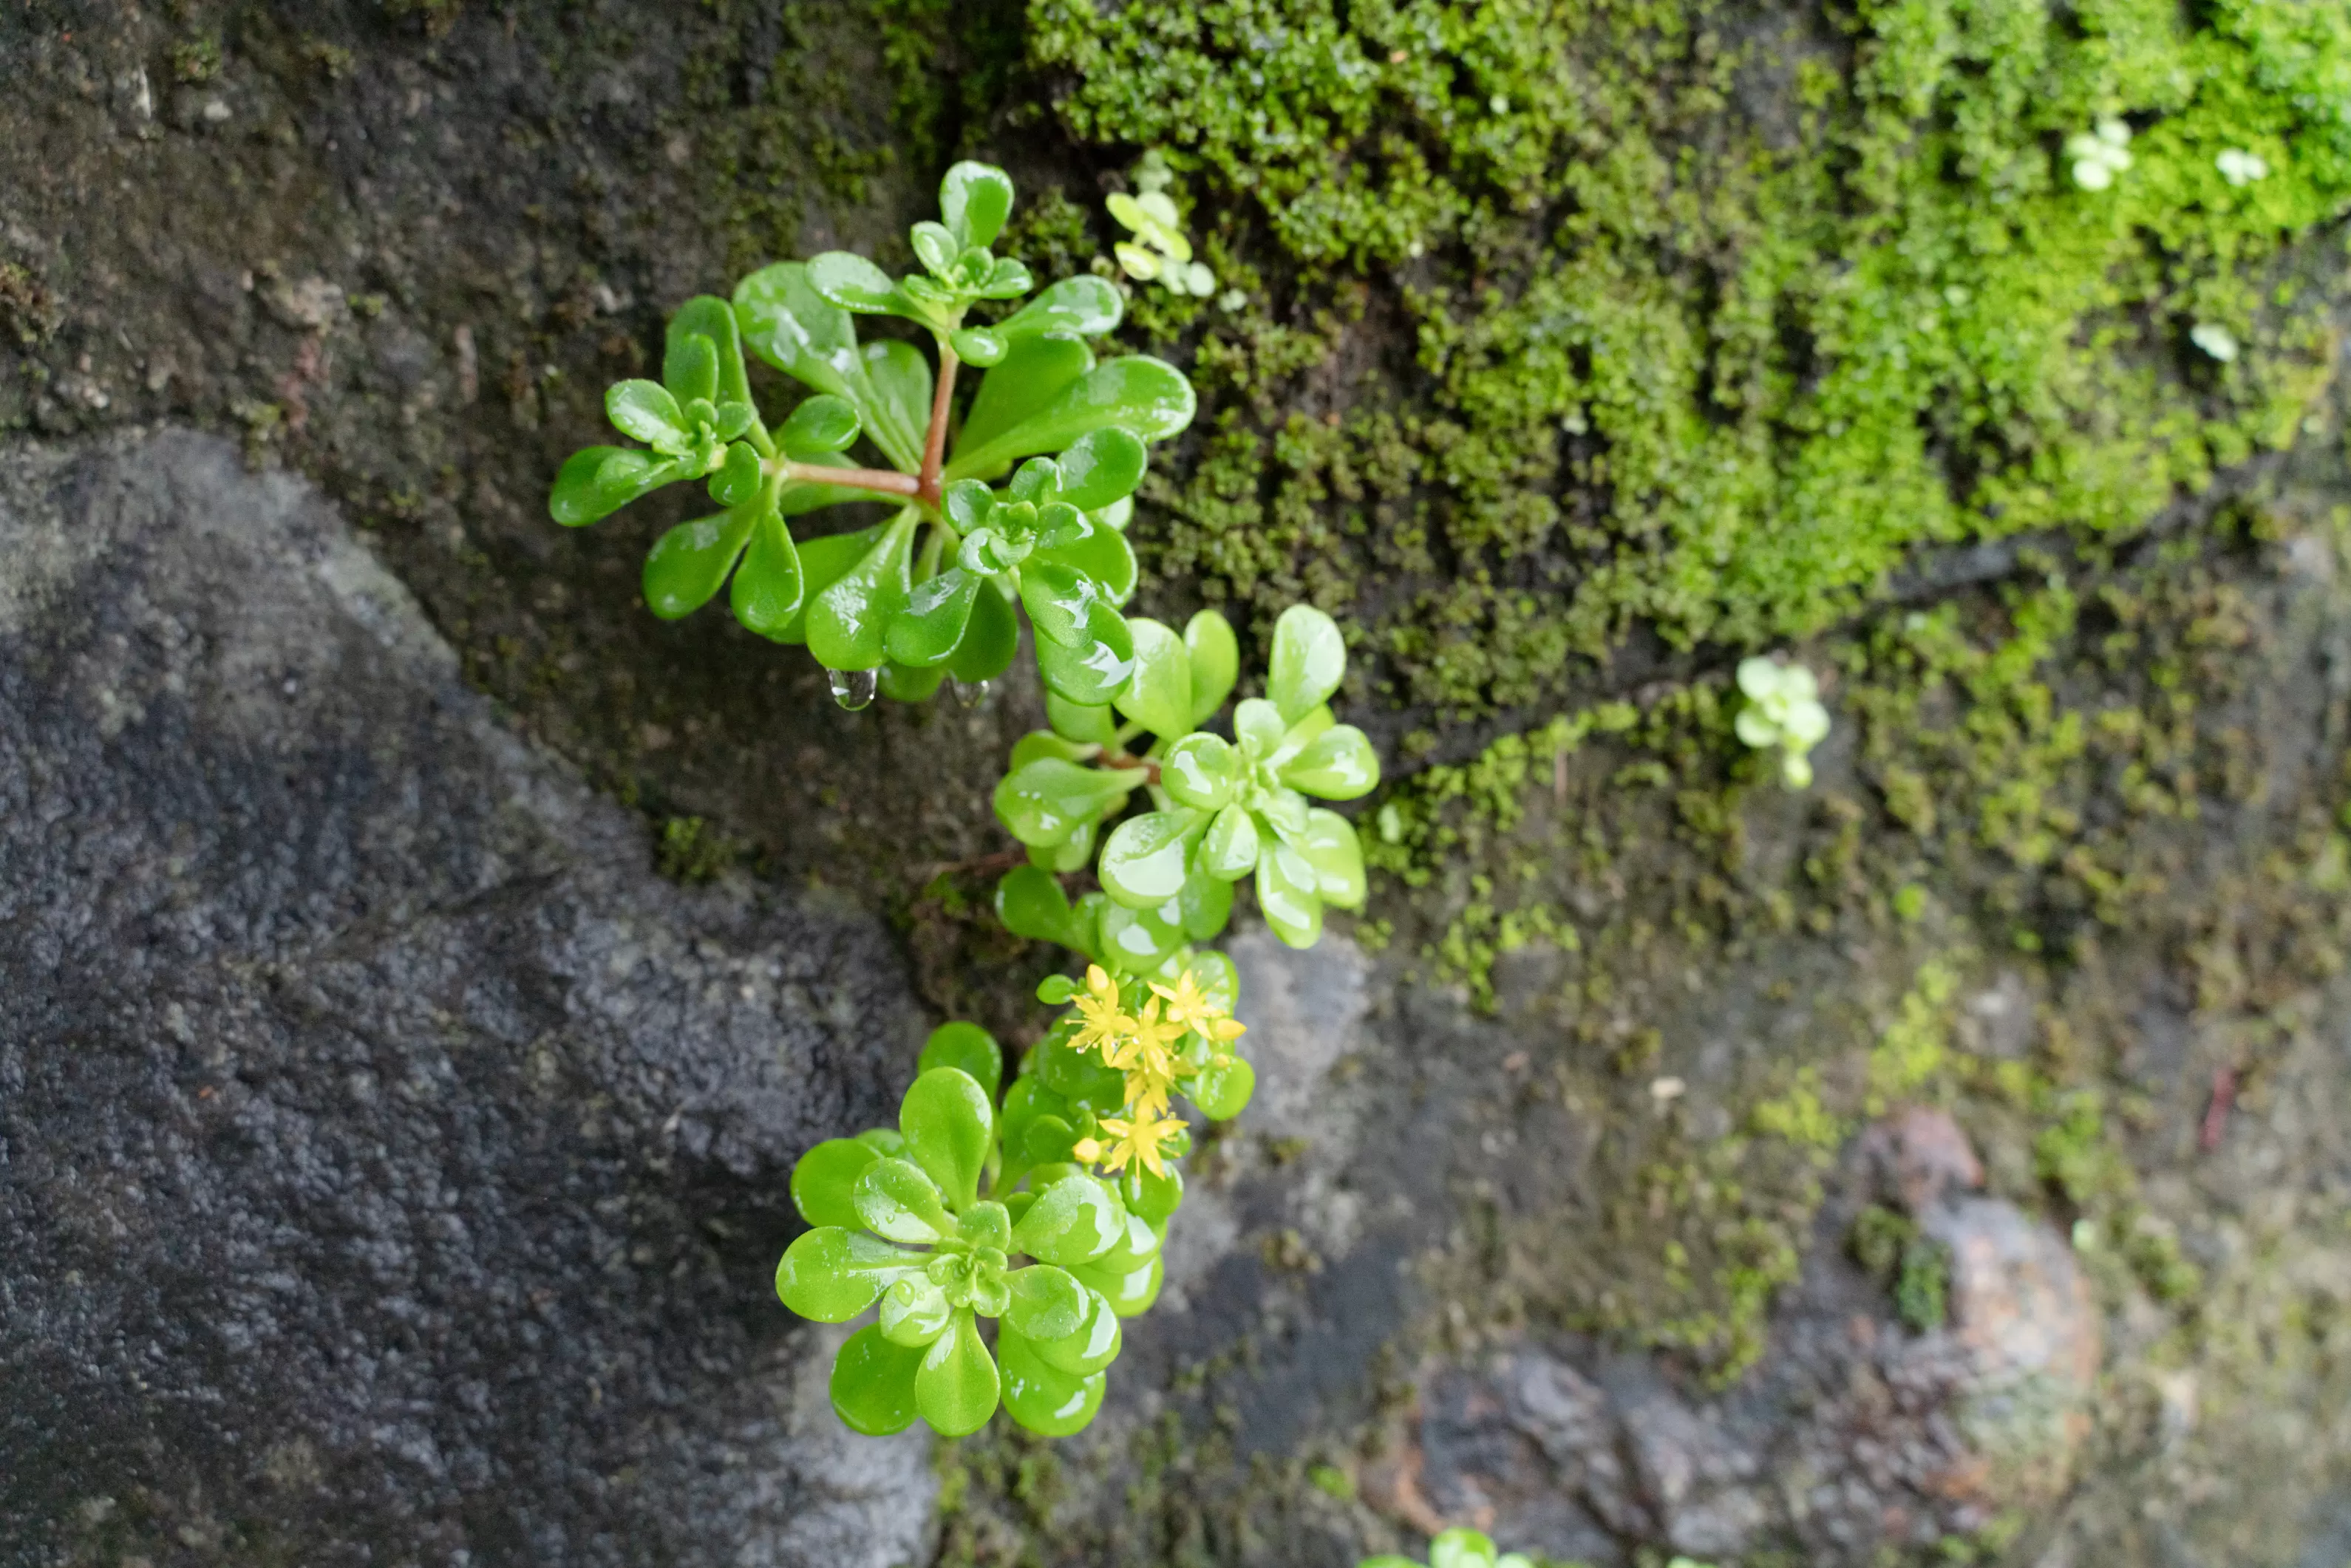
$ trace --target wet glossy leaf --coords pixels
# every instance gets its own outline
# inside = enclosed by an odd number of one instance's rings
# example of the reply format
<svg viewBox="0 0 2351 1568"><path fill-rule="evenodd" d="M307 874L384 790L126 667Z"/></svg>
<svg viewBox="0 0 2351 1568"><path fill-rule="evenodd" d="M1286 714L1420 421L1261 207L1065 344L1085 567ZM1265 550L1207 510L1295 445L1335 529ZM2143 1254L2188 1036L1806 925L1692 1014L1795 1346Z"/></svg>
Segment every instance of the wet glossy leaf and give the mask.
<svg viewBox="0 0 2351 1568"><path fill-rule="evenodd" d="M915 1406L925 1421L942 1436L961 1437L980 1429L993 1414L998 1402L999 1382L996 1365L981 1338L970 1311L957 1311L950 1328L926 1351L914 1380Z"/></svg>
<svg viewBox="0 0 2351 1568"><path fill-rule="evenodd" d="M1493 1568L1496 1552L1495 1542L1482 1532L1463 1526L1441 1531L1431 1542L1429 1568Z"/></svg>
<svg viewBox="0 0 2351 1568"><path fill-rule="evenodd" d="M855 441L861 428L855 407L846 399L829 394L820 394L804 399L792 412L777 434L786 454L801 461L821 461L824 455L841 452Z"/></svg>
<svg viewBox="0 0 2351 1568"><path fill-rule="evenodd" d="M1204 722L1222 706L1238 679L1238 653L1236 636L1228 620L1215 610L1202 610L1192 617L1185 628L1184 640L1191 664L1192 708L1191 722L1195 727Z"/></svg>
<svg viewBox="0 0 2351 1568"><path fill-rule="evenodd" d="M831 251L811 257L807 264L808 285L818 296L837 308L853 313L914 316L913 310L891 277L870 260L850 252Z"/></svg>
<svg viewBox="0 0 2351 1568"><path fill-rule="evenodd" d="M1015 298L1030 291L1034 286L1033 275L1024 263L1010 257L998 257L995 261L978 292L983 298L998 300Z"/></svg>
<svg viewBox="0 0 2351 1568"><path fill-rule="evenodd" d="M1123 536L1097 524L1091 527L1083 538L1076 542L1047 552L1044 558L1071 567L1091 578L1106 602L1113 608L1123 606L1134 590L1138 571L1133 551Z"/></svg>
<svg viewBox="0 0 2351 1568"><path fill-rule="evenodd" d="M1099 1055L1076 1051L1062 1039L1050 1036L1036 1048L1034 1058L1037 1073L1046 1086L1073 1107L1093 1110L1098 1114L1116 1114L1124 1103L1124 1076L1102 1064Z"/></svg>
<svg viewBox="0 0 2351 1568"><path fill-rule="evenodd" d="M1257 869L1256 889L1260 914L1280 939L1291 947L1302 948L1313 946L1322 932L1322 914L1316 873L1305 857L1277 839L1261 840Z"/></svg>
<svg viewBox="0 0 2351 1568"><path fill-rule="evenodd" d="M716 344L705 335L695 333L679 334L672 330L667 339L661 382L680 403L698 399L715 403L717 400L718 358Z"/></svg>
<svg viewBox="0 0 2351 1568"><path fill-rule="evenodd" d="M1112 639L1100 635L1108 619L1119 619L1092 578L1066 564L1038 558L1021 570L1021 597L1039 636L1069 647L1082 647L1092 642L1109 643ZM1127 635L1125 651L1132 655L1132 634Z"/></svg>
<svg viewBox="0 0 2351 1568"><path fill-rule="evenodd" d="M1195 1104L1212 1120L1227 1120L1241 1113L1254 1092L1254 1070L1246 1060L1235 1055L1225 1064L1204 1069L1187 1086L1186 1092Z"/></svg>
<svg viewBox="0 0 2351 1568"><path fill-rule="evenodd" d="M1203 841L1199 860L1200 868L1211 876L1230 883L1256 868L1259 851L1259 835L1253 815L1237 801L1218 811Z"/></svg>
<svg viewBox="0 0 2351 1568"><path fill-rule="evenodd" d="M1048 333L1092 337L1113 330L1123 318L1123 301L1115 286L1105 278L1083 274L1051 284L1019 310L996 325L996 331L1014 342Z"/></svg>
<svg viewBox="0 0 2351 1568"><path fill-rule="evenodd" d="M1101 1257L1123 1238L1126 1216L1110 1191L1092 1176L1074 1174L1049 1186L1014 1228L1011 1249L1044 1262L1066 1268Z"/></svg>
<svg viewBox="0 0 2351 1568"><path fill-rule="evenodd" d="M955 1232L955 1223L932 1179L914 1162L900 1158L876 1160L861 1175L852 1196L860 1221L873 1233L893 1241L927 1246Z"/></svg>
<svg viewBox="0 0 2351 1568"><path fill-rule="evenodd" d="M944 668L916 669L888 660L880 668L876 688L881 695L893 702L918 703L930 700L945 679Z"/></svg>
<svg viewBox="0 0 2351 1568"><path fill-rule="evenodd" d="M679 476L679 469L671 462L634 449L598 445L577 452L563 464L549 497L549 512L554 520L569 528L594 523L632 501Z"/></svg>
<svg viewBox="0 0 2351 1568"><path fill-rule="evenodd" d="M753 547L735 578L732 599L737 617L748 628L778 643L798 643L805 641L805 614L810 598L839 580L864 558L883 531L880 528L794 542L779 520L771 525L763 522L753 536ZM793 549L789 572L781 551L786 545ZM799 591L796 602L786 594L796 583Z"/></svg>
<svg viewBox="0 0 2351 1568"><path fill-rule="evenodd" d="M706 295L687 299L670 319L666 331L663 382L678 396L700 395L717 402L752 403L737 317L728 300ZM688 369L684 358L698 352L684 346L696 337L707 339L713 346L715 376L711 391L690 392L680 389Z"/></svg>
<svg viewBox="0 0 2351 1568"><path fill-rule="evenodd" d="M1109 705L1092 706L1074 704L1049 691L1046 697L1047 716L1055 734L1073 741L1089 743L1107 747L1116 746L1116 720Z"/></svg>
<svg viewBox="0 0 2351 1568"><path fill-rule="evenodd" d="M1017 653L1019 635L1018 620L1010 600L991 582L983 581L977 592L964 636L946 663L946 673L969 685L996 679L1008 668Z"/></svg>
<svg viewBox="0 0 2351 1568"><path fill-rule="evenodd" d="M699 608L714 596L742 553L761 508L742 505L718 516L682 524L666 531L647 555L643 572L643 593L649 610L659 618L674 621Z"/></svg>
<svg viewBox="0 0 2351 1568"><path fill-rule="evenodd" d="M985 476L1024 455L1064 450L1087 433L1116 424L1146 441L1168 438L1189 425L1197 403L1189 382L1176 368L1146 356L1130 356L1103 363L1062 388L1050 401L1012 426L980 441L969 433L947 471L951 477Z"/></svg>
<svg viewBox="0 0 2351 1568"><path fill-rule="evenodd" d="M1079 825L1097 820L1111 802L1123 798L1145 780L1140 769L1107 770L1050 758L1040 758L1008 775L998 783L993 799L997 817L1022 843L1050 845L1063 841Z"/></svg>
<svg viewBox="0 0 2351 1568"><path fill-rule="evenodd" d="M942 1289L924 1276L912 1276L894 1282L881 1296L878 1325L885 1337L894 1344L917 1348L930 1345L949 1327L953 1311Z"/></svg>
<svg viewBox="0 0 2351 1568"><path fill-rule="evenodd" d="M1346 909L1360 908L1365 894L1365 873L1361 846L1352 824L1335 812L1317 808L1308 811L1304 832L1292 841L1295 850L1313 870L1317 894L1322 902Z"/></svg>
<svg viewBox="0 0 2351 1568"><path fill-rule="evenodd" d="M1101 640L1076 646L1063 645L1045 637L1035 639L1034 650L1040 674L1050 692L1074 703L1088 706L1106 705L1124 685L1133 670L1132 643L1114 608L1105 600L1100 601L1109 619L1099 625L1104 632L1115 632L1115 641Z"/></svg>
<svg viewBox="0 0 2351 1568"><path fill-rule="evenodd" d="M1002 1396L1005 1408L1022 1427L1046 1437L1066 1437L1084 1428L1098 1412L1106 1390L1106 1376L1100 1372L1076 1375L1045 1362L1033 1340L1016 1333L999 1335L1002 1367Z"/></svg>
<svg viewBox="0 0 2351 1568"><path fill-rule="evenodd" d="M940 189L940 208L945 224L961 246L991 246L1005 224L1014 200L1014 185L1008 175L999 168L970 160L955 163L944 176Z"/></svg>
<svg viewBox="0 0 2351 1568"><path fill-rule="evenodd" d="M955 352L961 361L974 366L984 368L994 366L1005 358L1010 345L1000 336L988 329L971 328L956 330L951 336L950 342Z"/></svg>
<svg viewBox="0 0 2351 1568"><path fill-rule="evenodd" d="M678 400L659 383L641 379L623 381L611 386L606 393L606 411L611 423L622 433L653 446L683 442L689 434Z"/></svg>
<svg viewBox="0 0 2351 1568"><path fill-rule="evenodd" d="M944 277L949 273L964 249L963 244L950 229L940 223L925 221L915 224L910 231L910 241L919 261L935 277Z"/></svg>
<svg viewBox="0 0 2351 1568"><path fill-rule="evenodd" d="M1186 809L1142 814L1119 824L1103 845L1098 871L1103 888L1115 902L1134 909L1155 907L1178 895L1184 886L1189 853L1209 821L1204 813Z"/></svg>
<svg viewBox="0 0 2351 1568"><path fill-rule="evenodd" d="M1009 463L1008 456L986 468L962 465L961 453L997 439L1052 402L1055 398L1094 369L1094 357L1085 343L1071 336L1051 335L1012 339L1006 358L984 375L956 443L955 458L947 465L950 478L991 477Z"/></svg>
<svg viewBox="0 0 2351 1568"><path fill-rule="evenodd" d="M1084 1321L1088 1303L1088 1292L1061 1268L1039 1264L1013 1270L1007 1276L1011 1299L1001 1317L1006 1325L1031 1340L1056 1340L1075 1332Z"/></svg>
<svg viewBox="0 0 2351 1568"><path fill-rule="evenodd" d="M1098 957L1107 967L1131 974L1152 974L1165 959L1183 946L1186 938L1180 899L1172 897L1160 905L1144 909L1132 908L1104 897L1097 926Z"/></svg>
<svg viewBox="0 0 2351 1568"><path fill-rule="evenodd" d="M914 345L897 339L867 343L859 351L873 392L875 421L893 428L916 455L914 465L904 466L911 473L919 464L930 417L935 382L929 362Z"/></svg>
<svg viewBox="0 0 2351 1568"><path fill-rule="evenodd" d="M1110 1270L1085 1264L1071 1270L1081 1282L1101 1292L1119 1317L1130 1319L1146 1311L1156 1298L1164 1279L1164 1259L1155 1253L1143 1262L1123 1270Z"/></svg>
<svg viewBox="0 0 2351 1568"><path fill-rule="evenodd" d="M989 1032L973 1022L956 1020L939 1026L929 1037L918 1059L918 1072L939 1067L954 1067L977 1082L992 1099L1000 1084L1003 1067L1001 1049Z"/></svg>
<svg viewBox="0 0 2351 1568"><path fill-rule="evenodd" d="M1007 771L1017 771L1030 762L1048 758L1080 764L1091 761L1100 754L1102 748L1097 745L1069 740L1049 730L1027 732L1011 748Z"/></svg>
<svg viewBox="0 0 2351 1568"><path fill-rule="evenodd" d="M1142 440L1125 429L1113 426L1089 433L1059 455L1060 499L1088 512L1095 511L1134 493L1144 476L1147 463L1147 451Z"/></svg>
<svg viewBox="0 0 2351 1568"><path fill-rule="evenodd" d="M843 1322L871 1306L893 1278L893 1270L919 1261L919 1255L907 1253L876 1238L839 1228L823 1227L806 1232L793 1242L778 1267L777 1290L780 1300L796 1313L818 1322Z"/></svg>
<svg viewBox="0 0 2351 1568"><path fill-rule="evenodd" d="M1218 811L1230 800L1237 775L1235 754L1230 745L1216 735L1197 732L1184 736L1161 759L1161 785L1179 804L1202 811Z"/></svg>
<svg viewBox="0 0 2351 1568"><path fill-rule="evenodd" d="M1355 800L1377 786L1380 775L1378 759L1367 737L1355 726L1339 725L1325 729L1312 739L1281 769L1280 778L1286 785L1319 798L1341 800Z"/></svg>
<svg viewBox="0 0 2351 1568"><path fill-rule="evenodd" d="M796 1208L811 1226L854 1229L862 1225L854 1202L856 1182L881 1155L872 1145L855 1139L832 1139L817 1144L795 1164L789 1187Z"/></svg>
<svg viewBox="0 0 2351 1568"><path fill-rule="evenodd" d="M923 427L910 429L893 416L885 418L859 353L852 318L819 297L808 284L805 264L795 262L768 266L743 280L735 293L735 312L747 345L764 360L817 391L843 397L857 408L870 434L894 465L910 474L920 465Z"/></svg>
<svg viewBox="0 0 2351 1568"><path fill-rule="evenodd" d="M1091 934L1081 931L1071 904L1058 882L1049 873L1030 865L1010 871L998 884L994 906L999 922L1014 934L1034 940L1049 941L1083 952L1091 944Z"/></svg>
<svg viewBox="0 0 2351 1568"><path fill-rule="evenodd" d="M1181 923L1185 936L1194 943L1205 942L1220 934L1228 925L1235 896L1232 883L1195 871L1187 879L1178 899L1182 914Z"/></svg>
<svg viewBox="0 0 2351 1568"><path fill-rule="evenodd" d="M1102 1293L1088 1288L1086 1312L1078 1330L1058 1340L1036 1342L1031 1347L1046 1364L1070 1375L1088 1375L1112 1365L1122 1347L1123 1333L1116 1314Z"/></svg>
<svg viewBox="0 0 2351 1568"><path fill-rule="evenodd" d="M1266 694L1287 725L1328 700L1344 675L1346 658L1343 639L1332 617L1310 605L1293 605L1278 619Z"/></svg>
<svg viewBox="0 0 2351 1568"><path fill-rule="evenodd" d="M869 1325L850 1337L838 1354L830 1380L830 1395L835 1413L852 1430L869 1437L887 1436L905 1429L916 1418L915 1379L925 1352L891 1343L877 1325Z"/></svg>
<svg viewBox="0 0 2351 1568"><path fill-rule="evenodd" d="M886 637L891 618L902 612L910 591L910 556L917 516L910 507L883 531L864 555L849 571L820 592L812 592L807 613L807 634L810 653L829 670L860 670L879 667L886 655Z"/></svg>
<svg viewBox="0 0 2351 1568"><path fill-rule="evenodd" d="M727 448L721 465L709 477L708 492L713 500L723 506L733 507L750 500L758 496L765 485L766 477L758 454L748 444L737 442Z"/></svg>
<svg viewBox="0 0 2351 1568"><path fill-rule="evenodd" d="M1119 710L1157 737L1171 737L1185 735L1191 727L1190 657L1180 638L1171 629L1154 620L1134 617L1125 622L1134 647L1134 670L1114 700Z"/></svg>
<svg viewBox="0 0 2351 1568"><path fill-rule="evenodd" d="M977 1183L993 1137L993 1102L987 1092L967 1074L950 1067L922 1072L901 1103L900 1125L909 1154L942 1191L949 1207L959 1213L977 1201Z"/></svg>
<svg viewBox="0 0 2351 1568"><path fill-rule="evenodd" d="M890 659L910 666L927 667L944 663L956 651L965 636L977 597L986 587L983 580L956 567L913 587L902 612L891 619L884 643Z"/></svg>

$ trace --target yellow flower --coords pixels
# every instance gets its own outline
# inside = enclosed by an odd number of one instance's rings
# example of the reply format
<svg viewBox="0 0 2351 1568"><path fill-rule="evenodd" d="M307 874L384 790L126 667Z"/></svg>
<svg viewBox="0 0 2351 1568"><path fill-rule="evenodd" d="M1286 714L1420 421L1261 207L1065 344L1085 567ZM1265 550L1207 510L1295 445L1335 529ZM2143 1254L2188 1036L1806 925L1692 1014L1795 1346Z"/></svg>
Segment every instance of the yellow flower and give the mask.
<svg viewBox="0 0 2351 1568"><path fill-rule="evenodd" d="M1107 1145L1095 1137L1079 1140L1073 1151L1087 1164L1101 1163L1113 1172L1122 1170L1132 1160L1138 1160L1155 1176L1165 1177L1165 1171L1160 1145L1183 1129L1181 1119L1157 1116L1138 1107L1131 1120L1104 1118L1099 1125L1115 1140Z"/></svg>
<svg viewBox="0 0 2351 1568"><path fill-rule="evenodd" d="M1156 997L1166 1001L1168 1017L1186 1030L1198 1033L1217 1049L1212 1059L1219 1063L1229 1060L1229 1053L1221 1049L1245 1032L1246 1026L1230 1017L1226 1004L1201 991L1191 970L1182 971L1173 988L1155 981L1150 988Z"/></svg>
<svg viewBox="0 0 2351 1568"><path fill-rule="evenodd" d="M1085 978L1088 995L1076 998L1075 1008L1084 1023L1071 1039L1072 1048L1082 1052L1100 1045L1107 1061L1115 1043L1133 1030L1136 1022L1123 1012L1118 987L1100 966L1090 966Z"/></svg>
<svg viewBox="0 0 2351 1568"><path fill-rule="evenodd" d="M1127 1098L1130 1104L1149 1112L1165 1112L1168 1092L1177 1075L1177 1065L1170 1048L1184 1033L1182 1025L1159 1018L1160 1002L1156 998L1145 1002L1141 1018L1128 1020L1130 1032L1114 1051L1105 1047L1105 1057L1112 1066L1127 1074Z"/></svg>

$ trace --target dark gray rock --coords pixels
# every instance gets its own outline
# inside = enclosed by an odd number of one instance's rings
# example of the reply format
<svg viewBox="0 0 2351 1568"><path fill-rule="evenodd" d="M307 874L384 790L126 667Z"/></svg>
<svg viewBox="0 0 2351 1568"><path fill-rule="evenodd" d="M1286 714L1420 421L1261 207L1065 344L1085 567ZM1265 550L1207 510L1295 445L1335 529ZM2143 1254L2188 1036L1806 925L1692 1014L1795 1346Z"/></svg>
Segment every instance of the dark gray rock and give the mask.
<svg viewBox="0 0 2351 1568"><path fill-rule="evenodd" d="M0 1563L892 1564L920 1553L932 1484L922 1443L846 1438L823 1405L828 1339L774 1301L768 1273L794 1227L785 1189L791 1161L812 1141L887 1117L921 1028L884 934L856 914L738 886L683 890L652 874L643 828L500 725L406 594L303 483L248 472L221 441L168 430L0 455Z"/></svg>

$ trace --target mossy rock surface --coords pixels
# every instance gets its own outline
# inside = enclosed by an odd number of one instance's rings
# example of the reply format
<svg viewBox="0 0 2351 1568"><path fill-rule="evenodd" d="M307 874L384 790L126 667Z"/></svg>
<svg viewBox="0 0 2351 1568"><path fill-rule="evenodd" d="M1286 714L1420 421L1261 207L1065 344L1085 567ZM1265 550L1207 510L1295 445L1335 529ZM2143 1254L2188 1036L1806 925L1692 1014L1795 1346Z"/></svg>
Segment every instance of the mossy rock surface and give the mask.
<svg viewBox="0 0 2351 1568"><path fill-rule="evenodd" d="M562 455L601 436L601 388L649 361L664 309L768 259L845 244L892 261L952 156L997 157L1036 199L1022 227L1041 276L1085 269L1114 236L1099 202L1156 144L1229 303L1138 292L1124 339L1196 368L1203 416L1155 471L1135 526L1148 614L1223 605L1252 644L1301 596L1338 614L1361 655L1343 703L1384 743L1391 785L1363 810L1380 873L1365 918L1306 961L1243 936L1267 1099L1203 1155L1165 1306L1134 1326L1101 1426L1059 1447L993 1436L939 1450L941 1563L1337 1564L1489 1506L1543 1549L1613 1564L1674 1551L1753 1562L2323 1562L2350 1513L2351 1190L2340 980L2351 894L2343 664L2351 648L2341 342L2351 158L2351 22L2325 5L1941 4L1032 5L182 4L93 8L47 0L1 18L0 442L76 442L155 423L200 426L317 482L516 726L642 820L647 857L679 883L831 888L900 933L893 988L1019 1038L1041 1021L1025 991L1056 956L992 933L987 788L1039 702L1016 683L984 706L837 712L817 670L709 612L664 625L634 601L641 552L678 512L559 530L543 499ZM1830 1428L1900 1407L1934 1273L1854 1260L1863 1129L1909 1104L1948 1111L1984 1163L1984 1195L2074 1260L2105 1346L2095 1385L1995 1420L1960 1380L1917 1396L1954 1446L1873 1472ZM1819 671L1837 726L1803 794L1731 738L1732 664L1778 647ZM1507 1413L1581 1385L1603 1401L1554 1454ZM2107 189L2084 189L2065 143L2119 115L2133 162ZM1672 1500L1667 1437L1685 1417L1729 1434ZM1807 1511L1798 1458L1860 1490ZM750 1198L739 1175L715 1176L714 1213ZM2231 183L2224 152L2258 153L2268 174Z"/></svg>

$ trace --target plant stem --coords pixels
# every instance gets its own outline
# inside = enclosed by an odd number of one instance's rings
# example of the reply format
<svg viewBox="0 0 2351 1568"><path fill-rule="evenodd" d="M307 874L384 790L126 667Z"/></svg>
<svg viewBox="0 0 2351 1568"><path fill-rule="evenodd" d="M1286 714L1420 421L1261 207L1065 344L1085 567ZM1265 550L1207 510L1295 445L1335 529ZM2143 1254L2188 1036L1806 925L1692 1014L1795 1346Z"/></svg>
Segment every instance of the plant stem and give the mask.
<svg viewBox="0 0 2351 1568"><path fill-rule="evenodd" d="M941 480L951 402L960 359L943 333L937 340L940 360L927 437L915 496L935 510L942 506Z"/></svg>
<svg viewBox="0 0 2351 1568"><path fill-rule="evenodd" d="M807 483L832 485L912 497L921 494L917 478L892 470L825 466L786 460L779 467L784 477Z"/></svg>

